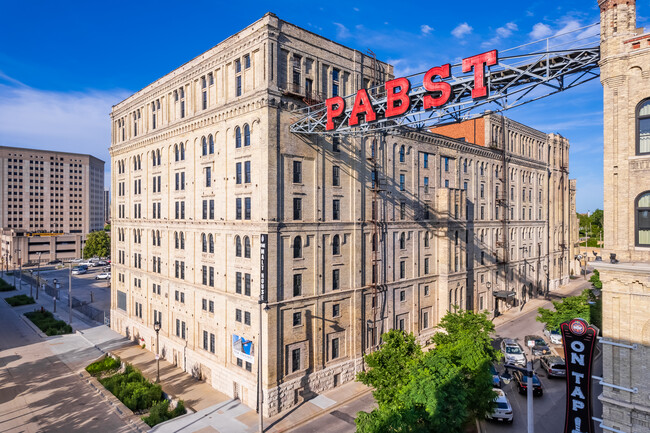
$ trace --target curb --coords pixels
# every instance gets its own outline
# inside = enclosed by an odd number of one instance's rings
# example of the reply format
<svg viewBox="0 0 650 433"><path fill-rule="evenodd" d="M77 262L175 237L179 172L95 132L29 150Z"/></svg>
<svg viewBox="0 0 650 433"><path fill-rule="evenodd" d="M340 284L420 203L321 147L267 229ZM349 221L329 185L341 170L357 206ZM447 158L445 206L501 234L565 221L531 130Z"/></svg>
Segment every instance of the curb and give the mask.
<svg viewBox="0 0 650 433"><path fill-rule="evenodd" d="M344 405L355 400L372 393L372 388L355 395L333 405L310 417L305 418L295 423L291 426L283 429L275 430L268 430L277 433L286 433L291 432L303 426L308 423L320 418L326 415Z"/></svg>
<svg viewBox="0 0 650 433"><path fill-rule="evenodd" d="M92 376L84 369L83 369L78 372L81 379L82 379L112 407L121 419L125 421L129 427L133 430L141 433L150 431L152 429L138 416L137 416L99 382L96 378Z"/></svg>

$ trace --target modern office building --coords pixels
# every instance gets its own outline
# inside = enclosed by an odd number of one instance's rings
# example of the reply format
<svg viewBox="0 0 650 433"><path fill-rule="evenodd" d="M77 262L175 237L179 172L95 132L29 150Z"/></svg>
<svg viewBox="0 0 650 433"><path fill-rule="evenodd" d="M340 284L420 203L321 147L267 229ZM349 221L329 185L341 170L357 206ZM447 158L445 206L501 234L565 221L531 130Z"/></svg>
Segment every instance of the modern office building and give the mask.
<svg viewBox="0 0 650 433"><path fill-rule="evenodd" d="M636 26L636 1L599 0L601 19L601 82L603 86L604 105L604 259L609 263L609 254L616 254L617 263L597 264L603 283L602 345L603 377L604 386L600 399L603 404L602 420L606 430L634 433L650 433L650 296L650 174L650 33Z"/></svg>
<svg viewBox="0 0 650 433"><path fill-rule="evenodd" d="M170 361L252 407L256 407L257 365L262 353L264 412L267 416L289 409L310 393L323 391L353 379L362 366L362 355L377 346L380 334L397 327L426 339L444 314L460 308L492 311L521 303L568 280L570 201L568 173L568 141L559 135L543 133L493 113L482 119L484 136L478 139L405 129L390 134L361 137L295 135L288 128L297 118L294 109L392 79L392 66L290 24L270 14L112 107L112 278L111 328L139 340ZM262 283L268 289L263 311L258 303ZM160 347L155 346L154 322L161 322Z"/></svg>
<svg viewBox="0 0 650 433"><path fill-rule="evenodd" d="M79 257L84 237L89 232L103 228L103 204L104 162L90 155L0 146L0 177L3 181L0 187L0 227L2 231L2 257L12 266L18 265L19 259L23 263L35 262L41 260L63 259Z"/></svg>

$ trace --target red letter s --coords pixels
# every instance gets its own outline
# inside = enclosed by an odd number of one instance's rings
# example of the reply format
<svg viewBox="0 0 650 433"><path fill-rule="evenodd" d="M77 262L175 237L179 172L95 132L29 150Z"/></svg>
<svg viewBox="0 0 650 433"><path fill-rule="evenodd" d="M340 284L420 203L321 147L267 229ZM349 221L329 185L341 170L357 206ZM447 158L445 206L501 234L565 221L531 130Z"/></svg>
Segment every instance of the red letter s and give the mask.
<svg viewBox="0 0 650 433"><path fill-rule="evenodd" d="M425 95L423 99L423 105L424 109L441 106L447 103L451 95L451 85L446 82L433 82L433 80L437 75L441 78L448 78L450 75L450 64L446 64L439 67L433 67L426 73L423 81L423 85L426 90L430 92L441 92L440 96L435 98L429 95Z"/></svg>

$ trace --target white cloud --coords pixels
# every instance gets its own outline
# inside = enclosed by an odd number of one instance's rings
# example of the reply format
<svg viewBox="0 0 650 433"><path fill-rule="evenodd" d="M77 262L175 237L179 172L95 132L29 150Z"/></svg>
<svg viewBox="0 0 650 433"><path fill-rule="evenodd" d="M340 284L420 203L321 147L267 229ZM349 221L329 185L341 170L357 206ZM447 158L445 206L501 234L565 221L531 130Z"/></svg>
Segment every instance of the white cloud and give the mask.
<svg viewBox="0 0 650 433"><path fill-rule="evenodd" d="M470 26L465 22L460 24L455 28L451 32L454 37L458 38L462 38L472 32L473 28Z"/></svg>
<svg viewBox="0 0 650 433"><path fill-rule="evenodd" d="M131 92L123 90L110 91L64 92L45 91L32 88L23 85L18 87L0 84L0 141L1 145L30 148L90 154L106 162L105 171L110 171L110 157L108 151L111 139L111 123L109 115L113 105L126 98ZM8 77L3 76L5 82L15 82ZM111 184L104 184L107 189Z"/></svg>
<svg viewBox="0 0 650 433"><path fill-rule="evenodd" d="M496 32L499 37L502 38L506 38L510 36L513 32L514 31L518 30L518 28L516 24L512 22L508 22L504 26L497 28Z"/></svg>
<svg viewBox="0 0 650 433"><path fill-rule="evenodd" d="M337 28L337 32L336 34L337 38L341 39L345 39L350 37L350 32L348 28L344 25L340 23L335 22L333 23Z"/></svg>
<svg viewBox="0 0 650 433"><path fill-rule="evenodd" d="M536 23L533 28L529 35L531 39L536 40L544 38L549 36L553 33L551 29L548 25L541 23Z"/></svg>
<svg viewBox="0 0 650 433"><path fill-rule="evenodd" d="M352 9L356 12L359 12L361 10L359 8L355 7Z"/></svg>
<svg viewBox="0 0 650 433"><path fill-rule="evenodd" d="M420 26L420 28L423 35L428 35L435 29L425 24Z"/></svg>

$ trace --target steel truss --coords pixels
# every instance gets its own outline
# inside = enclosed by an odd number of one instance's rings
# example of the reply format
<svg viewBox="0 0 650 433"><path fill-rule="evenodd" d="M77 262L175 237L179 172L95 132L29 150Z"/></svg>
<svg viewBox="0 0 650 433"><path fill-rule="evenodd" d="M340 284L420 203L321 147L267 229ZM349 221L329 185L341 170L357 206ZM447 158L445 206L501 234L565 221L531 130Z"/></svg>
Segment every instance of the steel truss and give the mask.
<svg viewBox="0 0 650 433"><path fill-rule="evenodd" d="M577 86L599 77L598 63L600 58L600 47L591 47L560 50L549 50L528 54L515 55L499 58L497 64L489 68L485 76L488 97L481 99L472 99L471 91L474 86L474 72L462 73L461 64L452 65L450 78L443 80L451 85L452 90L450 99L444 106L428 110L423 110L423 97L428 93L422 86L424 72L407 77L411 83L410 102L409 110L404 114L388 119L384 117L386 109L386 97L383 85L370 88L368 92L378 120L371 123L360 122L359 126L348 127L348 122L354 103L355 94L344 97L346 109L337 121L337 127L330 131L326 131L327 111L324 103L303 108L294 112L300 119L291 125L290 132L302 134L325 134L358 135L409 125L422 128L462 121L483 116L485 110L499 112L531 102Z"/></svg>

